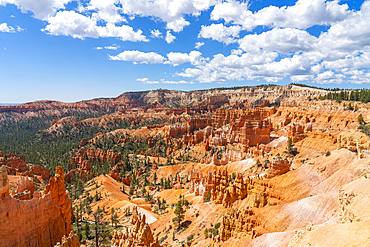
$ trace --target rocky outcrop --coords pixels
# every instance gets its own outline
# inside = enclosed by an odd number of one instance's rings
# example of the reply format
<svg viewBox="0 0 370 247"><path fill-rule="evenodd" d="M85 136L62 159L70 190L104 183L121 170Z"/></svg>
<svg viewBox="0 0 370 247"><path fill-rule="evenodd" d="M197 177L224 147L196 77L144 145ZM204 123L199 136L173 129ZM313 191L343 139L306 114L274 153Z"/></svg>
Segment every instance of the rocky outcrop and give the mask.
<svg viewBox="0 0 370 247"><path fill-rule="evenodd" d="M116 231L113 237L111 245L117 247L130 247L134 246L155 247L160 247L158 240L158 238L154 239L152 232L149 226L146 222L146 218L145 215L140 215L135 207L132 212L131 225L128 232L122 231Z"/></svg>
<svg viewBox="0 0 370 247"><path fill-rule="evenodd" d="M44 180L48 180L52 177L51 176L49 169L43 167L38 165L30 165L29 168L29 170L23 173L19 173L19 175L24 176L31 176L35 175L42 176L40 177Z"/></svg>
<svg viewBox="0 0 370 247"><path fill-rule="evenodd" d="M9 182L7 176L5 167L0 167L0 230L0 246L53 246L62 240L63 235L68 235L71 231L71 202L64 185L64 174L61 167L56 167L56 176L50 179L49 184L41 197L25 201L14 199L9 193Z"/></svg>
<svg viewBox="0 0 370 247"><path fill-rule="evenodd" d="M35 191L35 186L33 180L32 180L27 177L20 177L20 178L18 181L18 182L16 190L11 192L12 197L21 200L28 200L32 199Z"/></svg>
<svg viewBox="0 0 370 247"><path fill-rule="evenodd" d="M110 150L106 152L104 150L100 149L88 148L86 151L84 148L80 148L77 152L74 157L71 158L71 163L72 169L78 171L80 178L85 175L92 175L91 170L92 165L97 162L101 164L107 163L106 165L114 166L110 173L111 176L117 180L120 180L119 173L124 163L118 163L122 156L121 152L117 154Z"/></svg>
<svg viewBox="0 0 370 247"><path fill-rule="evenodd" d="M69 235L67 236L63 236L61 241L59 244L59 242L53 247L79 247L80 245L78 237L71 231Z"/></svg>
<svg viewBox="0 0 370 247"><path fill-rule="evenodd" d="M343 148L345 148L353 152L358 152L356 153L360 154L363 152L365 152L369 153L370 151L370 138L366 135L365 134L355 130L351 130L340 134L337 138L337 145L338 149Z"/></svg>
<svg viewBox="0 0 370 247"><path fill-rule="evenodd" d="M215 236L212 240L212 246L219 246L219 243L222 242L227 241L230 237L234 237L240 239L252 239L261 235L254 229L262 224L258 218L251 209L243 210L236 209L232 208L228 208L226 212L221 219L220 223L221 223L218 231L219 235Z"/></svg>
<svg viewBox="0 0 370 247"><path fill-rule="evenodd" d="M289 171L292 163L293 162L289 161L285 156L284 158L280 157L274 157L272 160L272 161L268 170L267 177L270 178L280 175L281 175Z"/></svg>
<svg viewBox="0 0 370 247"><path fill-rule="evenodd" d="M10 153L5 155L2 151L3 157L2 157L0 165L4 165L4 159L5 161L5 165L6 165L8 170L11 174L22 173L27 171L28 169L26 161L25 155L21 157L20 155L15 155Z"/></svg>
<svg viewBox="0 0 370 247"><path fill-rule="evenodd" d="M7 171L5 166L1 166L0 169L0 199L3 200L4 198L8 196L9 192L9 182L7 174Z"/></svg>
<svg viewBox="0 0 370 247"><path fill-rule="evenodd" d="M51 176L49 169L36 165L28 164L28 162L27 158L25 154L21 154L19 155L8 153L10 154L6 154L2 151L0 151L0 165L3 165L5 159L5 161L7 170L9 175L14 174L12 175L27 176L32 176L36 175L41 177L44 180L49 180Z"/></svg>
<svg viewBox="0 0 370 247"><path fill-rule="evenodd" d="M66 193L63 168L58 166L56 168L55 177L53 177L49 180L49 184L46 186L45 190L45 194L46 194L50 193L52 199L55 203L61 210L63 216L65 220L65 229L68 234L71 230L72 208L72 203L70 198L69 197L68 193Z"/></svg>
<svg viewBox="0 0 370 247"><path fill-rule="evenodd" d="M201 142L208 149L209 145L222 146L233 143L239 143L249 147L268 143L270 139L270 132L272 128L271 121L267 118L276 111L275 108L269 108L263 109L255 108L257 109L233 110L216 110L212 118L193 118L181 124L168 125L163 128L167 142L173 138L178 138L174 143L175 149L183 146L184 145L195 145ZM228 162L227 158L219 161L214 158L210 162L214 161L214 163L225 164Z"/></svg>
<svg viewBox="0 0 370 247"><path fill-rule="evenodd" d="M290 127L289 125L288 139L291 139L293 144L294 143L295 143L302 140L307 137L307 134L305 134L305 129L310 129L312 130L312 124L308 125L311 126L311 127L306 128L298 123L291 123Z"/></svg>
<svg viewBox="0 0 370 247"><path fill-rule="evenodd" d="M202 178L200 174L196 172L191 172L190 177L189 189L189 193L195 193L196 196L202 196L204 202L206 201L208 192L210 196L210 200L217 204L223 204L225 207L232 203L236 202L235 201L244 199L247 195L249 180L248 178L246 182L241 174L237 174L234 181L232 182L229 181L229 176L226 170L223 171L215 172L209 172L206 176Z"/></svg>

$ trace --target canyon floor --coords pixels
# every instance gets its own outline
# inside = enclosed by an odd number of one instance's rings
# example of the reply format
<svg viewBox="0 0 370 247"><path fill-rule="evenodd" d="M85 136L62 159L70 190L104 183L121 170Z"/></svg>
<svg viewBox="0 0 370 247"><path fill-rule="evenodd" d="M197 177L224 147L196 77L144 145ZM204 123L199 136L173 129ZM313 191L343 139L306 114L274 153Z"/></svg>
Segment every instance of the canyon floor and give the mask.
<svg viewBox="0 0 370 247"><path fill-rule="evenodd" d="M0 106L0 139L4 140L0 145L0 227L0 246L97 246L175 246L370 246L370 153L369 122L370 104L352 100L351 91L342 92L341 100L328 99L328 91L295 85L186 92L163 90L122 94L116 98L70 103L43 101L14 106ZM340 95L341 91L329 93Z"/></svg>

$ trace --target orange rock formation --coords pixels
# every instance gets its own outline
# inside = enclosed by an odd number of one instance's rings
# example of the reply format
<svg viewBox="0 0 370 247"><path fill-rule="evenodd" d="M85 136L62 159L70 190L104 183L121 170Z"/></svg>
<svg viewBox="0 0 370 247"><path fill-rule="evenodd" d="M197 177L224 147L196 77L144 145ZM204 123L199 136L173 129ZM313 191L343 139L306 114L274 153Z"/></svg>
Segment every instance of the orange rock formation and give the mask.
<svg viewBox="0 0 370 247"><path fill-rule="evenodd" d="M274 157L272 160L272 161L268 170L267 177L270 178L283 174L289 171L292 163L293 162L289 161L285 156L284 158L278 157Z"/></svg>
<svg viewBox="0 0 370 247"><path fill-rule="evenodd" d="M0 169L0 237L0 246L53 246L62 240L63 235L68 235L71 231L71 202L64 185L64 175L62 167L57 167L55 177L50 179L50 182L43 196L39 198L35 198L27 201L18 200L12 197L9 193L9 181L7 175L6 169L3 165Z"/></svg>
<svg viewBox="0 0 370 247"><path fill-rule="evenodd" d="M155 247L160 247L158 240L158 238L154 239L152 232L149 226L146 222L146 218L145 215L140 215L135 207L132 212L131 225L127 234L122 231L116 231L113 237L112 242L112 246L119 247L130 247L134 246Z"/></svg>

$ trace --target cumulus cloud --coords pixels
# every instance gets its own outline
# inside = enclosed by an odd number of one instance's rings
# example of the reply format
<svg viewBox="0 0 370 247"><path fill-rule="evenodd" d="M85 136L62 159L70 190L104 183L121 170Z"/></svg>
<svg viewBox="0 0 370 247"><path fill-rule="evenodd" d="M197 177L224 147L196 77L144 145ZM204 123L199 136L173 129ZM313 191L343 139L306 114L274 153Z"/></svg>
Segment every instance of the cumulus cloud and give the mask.
<svg viewBox="0 0 370 247"><path fill-rule="evenodd" d="M79 5L78 11L82 13L86 12L87 14L90 10L92 13L92 18L98 20L102 20L108 23L114 23L114 24L122 22L127 22L127 21L120 13L120 8L116 5L117 1L115 0L91 0L89 3L88 1L86 6L83 6L80 2Z"/></svg>
<svg viewBox="0 0 370 247"><path fill-rule="evenodd" d="M147 78L138 78L137 81L139 81L145 84L157 84L160 82L156 81L149 81L149 79Z"/></svg>
<svg viewBox="0 0 370 247"><path fill-rule="evenodd" d="M80 39L89 38L115 38L125 41L150 41L140 29L136 30L129 26L127 20L132 20L138 17L148 17L157 23L162 22L156 29L144 30L153 38L164 38L169 45L175 41L174 33L183 31L185 27L191 25L189 16L198 16L212 6L211 21L216 22L201 26L198 36L203 42L195 42L195 49L199 49L210 39L229 45L233 43L232 51L228 54L216 51L213 57L205 58L199 51L179 52L168 52L166 58L155 52L125 51L115 56L108 56L112 60L130 61L136 63L161 63L177 66L186 63L188 67L176 74L185 78L193 78L200 82L223 82L229 80L262 80L274 82L288 78L296 82L339 83L349 82L360 83L369 83L370 51L370 0L365 0L359 11L349 9L346 4L337 0L330 1L320 0L298 0L291 6L269 6L253 12L249 10L248 2L233 0L162 0L158 1L148 0L96 0L78 1L78 7L73 10L65 10L65 6L74 0L0 0L0 5L14 4L23 12L32 12L34 17L45 21L46 25L42 31L51 35L62 35ZM0 31L12 33L22 31L22 27L10 26L6 23L1 23ZM316 25L325 25L327 30L316 36L311 35L309 28ZM181 83L174 81L151 81L147 78L141 78L142 83ZM94 47L97 50L118 50L118 45ZM253 34L259 26L267 27L266 29ZM163 27L168 30L160 32ZM246 34L243 30L252 31ZM181 35L176 35L179 40Z"/></svg>
<svg viewBox="0 0 370 247"><path fill-rule="evenodd" d="M154 30L150 30L151 33L151 37L156 38L163 38L162 34L159 30L155 29Z"/></svg>
<svg viewBox="0 0 370 247"><path fill-rule="evenodd" d="M53 35L58 35L71 36L75 38L83 39L88 37L92 38L107 37L113 37L121 39L123 41L148 41L148 39L143 35L141 29L135 32L132 27L125 25L117 26L112 23L108 23L104 26L97 25L97 20L94 19L75 12L76 11L59 11L55 16L48 18L49 24L42 30L48 34Z"/></svg>
<svg viewBox="0 0 370 247"><path fill-rule="evenodd" d="M138 16L153 17L158 18L162 21L166 23L166 28L172 30L176 32L182 31L184 27L188 26L190 22L185 20L183 16L188 15L199 16L201 12L207 10L217 2L217 0L184 0L180 1L176 0L160 0L162 1L144 0L139 1L135 0L122 0L118 1L121 6L120 11L125 14L129 15L133 17Z"/></svg>
<svg viewBox="0 0 370 247"><path fill-rule="evenodd" d="M12 33L24 31L24 29L18 26L15 28L11 26L8 26L8 24L4 22L5 23L0 24L0 32L5 32Z"/></svg>
<svg viewBox="0 0 370 247"><path fill-rule="evenodd" d="M209 38L220 42L224 42L225 44L229 44L235 42L234 38L239 37L239 33L242 27L238 26L231 26L229 27L225 26L221 23L219 24L211 24L210 26L206 26L202 25L200 32L198 36L198 37L205 38Z"/></svg>
<svg viewBox="0 0 370 247"><path fill-rule="evenodd" d="M233 0L218 2L211 13L211 20L218 20L222 19L229 23L240 24L245 30L252 30L258 26L264 26L305 29L317 25L329 25L336 22L344 20L352 12L348 10L348 4L339 4L338 0L333 1L317 0L313 0L309 1L305 0L298 0L295 5L286 7L286 6L279 8L275 6L269 6L261 9L254 13L248 9L248 4L243 2L238 2Z"/></svg>
<svg viewBox="0 0 370 247"><path fill-rule="evenodd" d="M168 31L167 30L165 39L168 44L173 43L176 38L176 37L172 35L170 31Z"/></svg>
<svg viewBox="0 0 370 247"><path fill-rule="evenodd" d="M167 64L172 64L173 66L177 66L184 63L190 63L194 65L200 64L203 59L202 56L201 58L202 53L198 51L192 51L189 54L185 53L175 52L171 52L167 54L168 59L169 60L164 63Z"/></svg>
<svg viewBox="0 0 370 247"><path fill-rule="evenodd" d="M112 60L131 61L135 63L143 63L145 64L150 63L154 64L158 63L162 63L166 60L165 59L164 57L156 53L152 52L147 53L136 50L132 50L134 51L125 51L115 56L110 56L109 54L109 58Z"/></svg>
<svg viewBox="0 0 370 247"><path fill-rule="evenodd" d="M23 13L30 12L32 12L35 18L45 20L50 16L51 16L55 14L57 10L64 9L66 4L74 0L0 0L0 5L13 4L17 6Z"/></svg>
<svg viewBox="0 0 370 247"><path fill-rule="evenodd" d="M195 44L195 48L198 49L205 44L203 43L205 42L196 42Z"/></svg>
<svg viewBox="0 0 370 247"><path fill-rule="evenodd" d="M260 49L267 50L277 51L281 53L285 53L301 51L307 51L311 50L317 38L304 31L298 29L286 28L275 28L271 30L257 35L258 34L247 35L243 38L238 41L240 48L247 52L258 52Z"/></svg>
<svg viewBox="0 0 370 247"><path fill-rule="evenodd" d="M194 78L201 83L216 82L222 82L230 80L258 80L262 79L268 82L277 82L290 77L290 80L295 82L340 83L350 82L355 83L370 83L370 30L367 25L370 21L370 1L365 1L362 5L360 11L349 11L346 5L339 5L337 1L328 2L318 1L298 1L294 6L281 8L269 7L256 12L262 15L266 11L270 11L272 21L265 18L259 18L259 25L269 25L274 28L259 34L248 34L240 39L236 39L239 45L239 49L232 50L230 55L217 54L209 61L204 60L192 68L187 68L176 74L187 78ZM247 13L241 6L247 8L246 4L233 1L225 1L214 8L212 19L218 19L222 17L227 23L247 25L236 21L235 16L240 16ZM231 42L233 38L231 31L226 36L225 25L219 24L213 24L207 28L203 27L199 36L212 38L221 42ZM316 37L303 29L315 25L324 23L330 24L329 29ZM312 18L308 14L297 10L306 8L312 12ZM299 15L302 19L301 23L295 24ZM256 23L250 22L250 28L255 27ZM219 31L208 31L212 25L214 29ZM325 13L319 18L318 13ZM286 13L279 17L279 12ZM238 29L233 34L236 36Z"/></svg>
<svg viewBox="0 0 370 247"><path fill-rule="evenodd" d="M13 33L15 32L15 29L12 27L7 25L7 23L3 22L5 23L0 24L0 32L4 32Z"/></svg>

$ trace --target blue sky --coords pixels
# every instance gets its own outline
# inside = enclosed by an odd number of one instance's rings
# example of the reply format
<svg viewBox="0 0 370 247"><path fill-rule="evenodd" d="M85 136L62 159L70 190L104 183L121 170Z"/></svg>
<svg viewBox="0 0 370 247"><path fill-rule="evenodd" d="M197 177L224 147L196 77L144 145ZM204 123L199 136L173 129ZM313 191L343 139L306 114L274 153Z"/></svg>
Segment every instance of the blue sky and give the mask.
<svg viewBox="0 0 370 247"><path fill-rule="evenodd" d="M46 99L70 102L100 97L114 97L126 91L138 91L162 88L184 90L192 90L218 87L249 86L269 83L283 85L293 82L323 87L358 88L368 88L370 83L370 1L335 1L313 0L286 1L182 0L0 0L0 103L16 103Z"/></svg>

